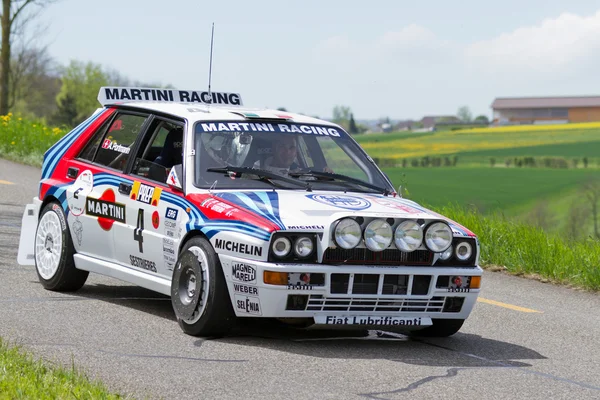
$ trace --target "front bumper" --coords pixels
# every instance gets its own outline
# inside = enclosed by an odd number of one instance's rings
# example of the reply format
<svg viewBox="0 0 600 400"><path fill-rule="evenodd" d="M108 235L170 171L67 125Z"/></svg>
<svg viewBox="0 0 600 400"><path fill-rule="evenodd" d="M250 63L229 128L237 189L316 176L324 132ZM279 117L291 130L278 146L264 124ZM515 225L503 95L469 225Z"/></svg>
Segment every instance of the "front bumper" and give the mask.
<svg viewBox="0 0 600 400"><path fill-rule="evenodd" d="M459 276L463 278L482 275L481 267L447 267L415 266L389 267L310 264L276 264L223 255L219 255L235 312L238 317L262 317L288 319L312 319L315 325L339 328L357 325L390 326L402 325L406 329L421 328L431 324L431 319L466 319L471 312L481 289L454 289L450 287L451 277ZM302 274L318 275L324 278L317 284L299 284L293 282L288 285L276 285L264 283L264 271L284 272L291 273L296 277Z"/></svg>

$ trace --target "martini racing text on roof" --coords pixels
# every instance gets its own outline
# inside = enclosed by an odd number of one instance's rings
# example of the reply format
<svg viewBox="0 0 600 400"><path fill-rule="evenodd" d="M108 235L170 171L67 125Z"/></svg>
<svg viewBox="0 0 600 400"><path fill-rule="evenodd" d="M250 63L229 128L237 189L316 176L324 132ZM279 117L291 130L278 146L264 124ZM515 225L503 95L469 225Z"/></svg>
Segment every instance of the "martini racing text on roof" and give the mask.
<svg viewBox="0 0 600 400"><path fill-rule="evenodd" d="M98 101L103 105L113 104L126 101L150 101L165 102L188 103L211 104L238 106L243 106L241 95L237 93L211 92L205 91L176 90L168 89L144 88L120 87L102 87L98 96Z"/></svg>

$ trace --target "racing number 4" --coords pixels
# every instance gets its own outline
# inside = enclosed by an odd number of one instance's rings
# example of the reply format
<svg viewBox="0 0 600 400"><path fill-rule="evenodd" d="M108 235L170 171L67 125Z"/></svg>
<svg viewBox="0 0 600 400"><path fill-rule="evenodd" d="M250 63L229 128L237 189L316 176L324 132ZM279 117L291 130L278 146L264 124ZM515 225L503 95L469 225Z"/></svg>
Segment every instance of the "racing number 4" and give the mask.
<svg viewBox="0 0 600 400"><path fill-rule="evenodd" d="M144 211L141 207L138 212L137 222L137 226L135 230L134 231L134 240L138 242L139 244L139 249L140 253L143 253L143 241L144 219Z"/></svg>

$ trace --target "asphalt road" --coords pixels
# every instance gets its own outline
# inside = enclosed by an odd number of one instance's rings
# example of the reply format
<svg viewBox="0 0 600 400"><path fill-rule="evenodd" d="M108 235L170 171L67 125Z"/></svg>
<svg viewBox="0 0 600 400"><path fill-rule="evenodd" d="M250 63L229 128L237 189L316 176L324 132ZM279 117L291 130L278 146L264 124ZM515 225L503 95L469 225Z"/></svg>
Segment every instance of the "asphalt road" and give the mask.
<svg viewBox="0 0 600 400"><path fill-rule="evenodd" d="M497 273L484 273L481 300L460 332L448 339L413 340L400 335L382 334L370 331L344 337L339 333L300 333L281 330L263 323L246 326L230 338L203 340L183 334L175 321L169 298L113 279L91 274L84 288L72 295L45 291L37 280L34 267L20 267L16 259L22 212L37 190L40 170L0 160L0 336L14 344L18 344L50 362L70 366L72 362L92 378L102 380L111 390L138 398L193 399L250 398L288 399L427 399L431 398L524 399L600 399L600 295L592 294Z"/></svg>

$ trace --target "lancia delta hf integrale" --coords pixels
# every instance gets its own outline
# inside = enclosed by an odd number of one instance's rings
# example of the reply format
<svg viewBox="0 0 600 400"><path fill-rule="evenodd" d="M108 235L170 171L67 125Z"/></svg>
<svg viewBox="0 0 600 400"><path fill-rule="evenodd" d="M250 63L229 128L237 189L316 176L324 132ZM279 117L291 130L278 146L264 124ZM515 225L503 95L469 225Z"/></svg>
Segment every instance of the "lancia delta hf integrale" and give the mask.
<svg viewBox="0 0 600 400"><path fill-rule="evenodd" d="M276 110L243 108L240 94L234 93L140 88L102 87L98 97L102 107L45 152L38 194L24 211L18 258L20 265L34 265L43 288L55 291L76 291L84 285L90 271L109 276L170 296L181 329L192 336L226 335L240 317L273 318L303 328L382 329L426 336L448 336L457 332L474 307L480 288L482 269L478 266L479 244L474 234L460 225L396 194L389 179L366 153L340 126L323 120Z"/></svg>

